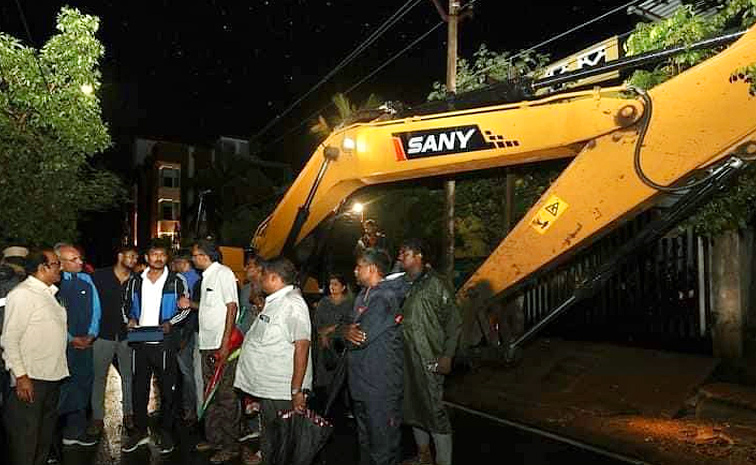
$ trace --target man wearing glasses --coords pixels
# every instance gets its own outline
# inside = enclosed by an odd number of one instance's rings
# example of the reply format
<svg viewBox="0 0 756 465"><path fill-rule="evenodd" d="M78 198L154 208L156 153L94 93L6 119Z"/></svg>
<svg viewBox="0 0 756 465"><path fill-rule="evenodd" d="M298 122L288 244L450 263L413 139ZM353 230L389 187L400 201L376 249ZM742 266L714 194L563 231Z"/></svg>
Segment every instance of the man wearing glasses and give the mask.
<svg viewBox="0 0 756 465"><path fill-rule="evenodd" d="M239 402L233 387L236 361L229 361L231 336L235 326L239 302L236 278L232 270L221 263L222 257L217 246L211 241L201 240L192 247L192 259L196 268L203 271L198 315L199 323L198 345L202 358L202 371L205 384L210 383L215 369L215 363L225 363L225 367L213 399L209 405L205 414L205 434L207 441L200 442L196 447L198 451L216 450L210 458L210 463L223 463L231 460L239 455L239 447L238 443L241 413Z"/></svg>
<svg viewBox="0 0 756 465"><path fill-rule="evenodd" d="M72 245L63 243L55 246L55 251L61 263L62 272L59 296L66 309L68 320L68 338L67 359L70 376L61 386L61 400L59 404L59 412L63 421L63 446L91 446L97 444L97 437L87 433L87 409L90 403L94 378L93 343L99 332L101 309L99 294L90 276L83 272L83 260L78 249Z"/></svg>
<svg viewBox="0 0 756 465"><path fill-rule="evenodd" d="M7 295L4 331L0 340L6 365L10 371L14 388L5 413L7 424L13 426L8 429L13 463L19 465L36 465L45 463L52 442L54 430L58 415L58 405L61 381L69 375L66 359L67 333L67 318L66 311L55 298L58 288L53 284L60 280L60 262L52 250L36 250L27 255L25 267L30 276Z"/></svg>

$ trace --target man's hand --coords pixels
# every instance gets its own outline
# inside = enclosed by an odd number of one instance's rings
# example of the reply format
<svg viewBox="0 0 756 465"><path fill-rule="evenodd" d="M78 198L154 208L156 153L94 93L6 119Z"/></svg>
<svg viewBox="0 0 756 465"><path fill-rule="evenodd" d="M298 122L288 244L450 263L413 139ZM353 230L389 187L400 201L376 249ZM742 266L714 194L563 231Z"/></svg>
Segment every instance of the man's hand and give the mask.
<svg viewBox="0 0 756 465"><path fill-rule="evenodd" d="M183 296L179 299L178 304L178 308L181 309L186 309L191 307L191 301L188 297Z"/></svg>
<svg viewBox="0 0 756 465"><path fill-rule="evenodd" d="M215 352L216 362L217 363L226 363L227 360L229 356L230 351L227 345L226 344L222 344L220 348Z"/></svg>
<svg viewBox="0 0 756 465"><path fill-rule="evenodd" d="M171 331L172 326L170 322L167 321L161 324L163 331L164 334L169 334Z"/></svg>
<svg viewBox="0 0 756 465"><path fill-rule="evenodd" d="M452 357L439 357L438 362L437 373L444 375L451 373L452 367Z"/></svg>
<svg viewBox="0 0 756 465"><path fill-rule="evenodd" d="M88 336L78 336L71 339L71 344L75 349L82 350L89 348L91 343Z"/></svg>
<svg viewBox="0 0 756 465"><path fill-rule="evenodd" d="M298 393L292 396L292 408L298 413L303 413L306 408L306 399L304 394L301 390Z"/></svg>
<svg viewBox="0 0 756 465"><path fill-rule="evenodd" d="M31 379L26 375L16 378L16 394L19 399L25 402L30 403L34 403L34 388Z"/></svg>
<svg viewBox="0 0 756 465"><path fill-rule="evenodd" d="M136 319L131 318L128 323L127 326L127 328L132 329L137 327L137 323L138 324Z"/></svg>
<svg viewBox="0 0 756 465"><path fill-rule="evenodd" d="M366 342L367 338L367 334L359 328L359 322L354 324L350 324L343 327L344 337L347 341L351 342L356 345L359 346Z"/></svg>
<svg viewBox="0 0 756 465"><path fill-rule="evenodd" d="M329 336L324 334L320 334L318 337L320 347L324 349L330 347L330 338Z"/></svg>

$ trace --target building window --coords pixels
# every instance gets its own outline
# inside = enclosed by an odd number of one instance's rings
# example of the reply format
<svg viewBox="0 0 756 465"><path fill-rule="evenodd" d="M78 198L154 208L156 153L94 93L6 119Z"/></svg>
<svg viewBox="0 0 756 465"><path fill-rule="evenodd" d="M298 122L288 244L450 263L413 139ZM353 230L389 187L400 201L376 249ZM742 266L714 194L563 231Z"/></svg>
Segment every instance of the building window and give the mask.
<svg viewBox="0 0 756 465"><path fill-rule="evenodd" d="M166 199L159 200L159 204L160 220L179 220L180 212L180 202Z"/></svg>
<svg viewBox="0 0 756 465"><path fill-rule="evenodd" d="M172 167L160 167L160 183L161 187L170 188L176 188L180 187L180 169Z"/></svg>

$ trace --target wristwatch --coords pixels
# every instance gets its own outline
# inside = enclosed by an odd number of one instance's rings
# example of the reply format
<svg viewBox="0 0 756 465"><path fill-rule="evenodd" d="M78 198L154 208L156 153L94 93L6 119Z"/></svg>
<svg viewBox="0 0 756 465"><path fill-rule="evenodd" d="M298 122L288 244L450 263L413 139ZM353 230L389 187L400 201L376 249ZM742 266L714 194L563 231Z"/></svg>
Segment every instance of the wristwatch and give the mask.
<svg viewBox="0 0 756 465"><path fill-rule="evenodd" d="M302 389L300 388L292 388L291 391L291 395L293 396L298 394L302 392Z"/></svg>

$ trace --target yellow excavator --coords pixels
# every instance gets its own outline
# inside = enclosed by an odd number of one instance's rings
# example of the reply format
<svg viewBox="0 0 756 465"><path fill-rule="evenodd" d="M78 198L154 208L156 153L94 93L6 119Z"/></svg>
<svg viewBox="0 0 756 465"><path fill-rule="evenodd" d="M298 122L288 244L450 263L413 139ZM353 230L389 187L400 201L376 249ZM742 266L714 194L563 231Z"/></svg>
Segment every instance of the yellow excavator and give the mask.
<svg viewBox="0 0 756 465"><path fill-rule="evenodd" d="M412 114L405 117L381 117L339 129L322 142L269 218L256 231L252 246L264 257L289 254L316 235L312 233L329 218L333 218L350 195L366 186L558 159L572 159L568 166L482 265L457 292L460 302L475 297L475 290L485 286L490 298L511 296L529 280L553 268L627 220L672 195L677 201L667 216L652 224L639 238L618 251L617 261L639 243L658 237L682 219L756 157L756 98L750 90L750 80L737 71L756 62L756 28L690 45L610 62L596 69L573 72L528 83L530 89L547 89L591 75L663 59L681 51L702 47L724 48L721 52L647 92L625 87L601 88L550 94L513 103L465 106L463 99L454 102L456 110ZM575 295L512 345L519 345L591 289L603 283L615 262L611 260L577 288Z"/></svg>

